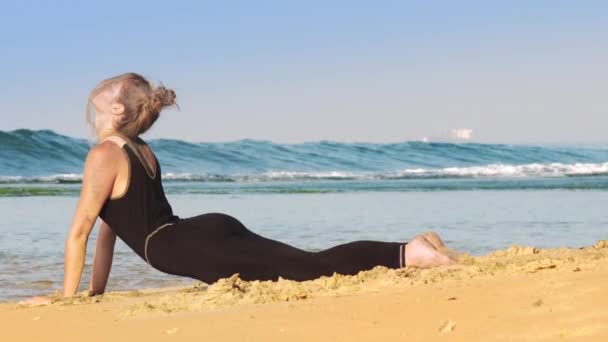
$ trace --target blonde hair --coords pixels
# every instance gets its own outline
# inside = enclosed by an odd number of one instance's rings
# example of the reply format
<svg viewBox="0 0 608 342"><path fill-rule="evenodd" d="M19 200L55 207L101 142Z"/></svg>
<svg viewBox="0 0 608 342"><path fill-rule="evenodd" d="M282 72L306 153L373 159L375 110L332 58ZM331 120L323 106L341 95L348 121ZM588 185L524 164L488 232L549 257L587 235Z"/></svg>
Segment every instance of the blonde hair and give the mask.
<svg viewBox="0 0 608 342"><path fill-rule="evenodd" d="M124 106L124 114L121 120L116 124L115 129L119 132L129 137L135 137L147 131L153 124L157 120L162 109L167 106L176 105L175 100L176 96L174 91L165 87L162 83L156 88L140 74L129 72L103 80L92 90L88 98L86 110L86 117L87 125L95 131L94 124L91 113L92 99L100 93L112 87L116 86L120 87L115 99L116 101Z"/></svg>

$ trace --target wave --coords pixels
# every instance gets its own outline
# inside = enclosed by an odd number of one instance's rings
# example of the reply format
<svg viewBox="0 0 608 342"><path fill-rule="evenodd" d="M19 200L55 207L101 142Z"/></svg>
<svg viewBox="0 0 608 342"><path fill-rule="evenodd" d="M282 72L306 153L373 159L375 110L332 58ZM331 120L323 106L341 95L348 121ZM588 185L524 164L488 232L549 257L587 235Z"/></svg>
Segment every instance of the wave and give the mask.
<svg viewBox="0 0 608 342"><path fill-rule="evenodd" d="M496 177L602 176L608 172L608 146L507 145L503 144L402 142L394 143L346 143L327 140L294 144L281 144L268 141L247 139L217 143L202 142L197 143L171 139L152 139L148 142L159 159L164 180L178 182L250 182L306 180L365 180ZM80 183L85 156L95 142L58 134L50 130L36 130L21 129L12 131L0 131L0 183Z"/></svg>

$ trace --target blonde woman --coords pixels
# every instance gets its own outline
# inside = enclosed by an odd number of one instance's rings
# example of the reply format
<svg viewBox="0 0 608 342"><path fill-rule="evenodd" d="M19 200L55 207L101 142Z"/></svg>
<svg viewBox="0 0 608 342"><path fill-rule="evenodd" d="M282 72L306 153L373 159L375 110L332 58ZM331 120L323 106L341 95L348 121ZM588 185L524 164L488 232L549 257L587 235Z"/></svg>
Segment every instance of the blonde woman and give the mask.
<svg viewBox="0 0 608 342"><path fill-rule="evenodd" d="M81 194L65 244L63 296L68 297L77 294L83 270L88 239L97 219L101 219L94 257L89 289L89 295L104 293L111 266L116 236L123 240L131 249L154 268L170 274L194 278L209 283L236 273L243 279L276 280L280 276L287 279L306 280L335 273L352 274L380 265L392 268L411 266L425 268L453 263L455 258L436 234L429 232L418 236L407 242L354 241L317 252L306 251L259 235L249 230L236 218L224 213L206 213L182 219L174 214L164 192L161 180L161 167L151 148L139 137L153 125L164 107L175 105L175 92L162 86L154 88L141 74L125 73L102 81L90 94L87 109L87 122L94 127L98 143L89 152L85 160ZM38 296L20 302L24 304L35 305L50 303L50 297ZM91 117L91 108L95 111L94 123Z"/></svg>

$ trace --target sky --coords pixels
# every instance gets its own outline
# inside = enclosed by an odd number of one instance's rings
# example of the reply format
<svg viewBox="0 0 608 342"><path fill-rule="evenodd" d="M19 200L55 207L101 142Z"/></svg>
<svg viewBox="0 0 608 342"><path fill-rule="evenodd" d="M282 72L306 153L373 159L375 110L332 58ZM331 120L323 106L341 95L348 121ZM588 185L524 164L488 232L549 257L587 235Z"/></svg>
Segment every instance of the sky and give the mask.
<svg viewBox="0 0 608 342"><path fill-rule="evenodd" d="M444 136L450 129L471 128L475 142L607 142L608 36L608 1L404 1L228 1L3 1L0 16L0 131L22 128L47 129L75 137L88 137L84 114L88 93L101 80L127 71L137 72L176 91L179 108L166 110L144 138L172 138L190 141L209 142L257 139L288 143L324 140L351 142L392 142Z"/></svg>

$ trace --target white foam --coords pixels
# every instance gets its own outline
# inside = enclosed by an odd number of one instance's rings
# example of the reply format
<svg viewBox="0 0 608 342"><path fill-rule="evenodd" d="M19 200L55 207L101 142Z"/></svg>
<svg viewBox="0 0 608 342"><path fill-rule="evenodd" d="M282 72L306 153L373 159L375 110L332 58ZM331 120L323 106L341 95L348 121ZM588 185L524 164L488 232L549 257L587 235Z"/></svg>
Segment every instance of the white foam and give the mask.
<svg viewBox="0 0 608 342"><path fill-rule="evenodd" d="M608 162L599 164L587 163L565 164L559 163L541 164L539 163L520 165L493 164L484 166L462 167L461 168L455 167L436 169L405 169L396 173L397 177L417 176L418 177L512 177L548 177L571 176L601 175L608 174Z"/></svg>
<svg viewBox="0 0 608 342"><path fill-rule="evenodd" d="M258 174L224 175L181 173L166 172L162 176L163 180L174 181L223 181L228 180L240 182L266 181L329 180L373 180L410 178L415 179L422 178L445 178L508 177L555 177L578 176L608 175L608 162L603 163L577 163L573 164L553 163L544 164L538 163L520 165L494 164L482 166L437 168L411 168L394 171L379 172L361 171L341 171L337 170L331 171L269 171ZM82 174L69 173L44 176L29 177L21 176L0 176L0 183L44 183L75 182L82 181Z"/></svg>

